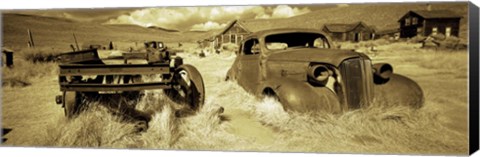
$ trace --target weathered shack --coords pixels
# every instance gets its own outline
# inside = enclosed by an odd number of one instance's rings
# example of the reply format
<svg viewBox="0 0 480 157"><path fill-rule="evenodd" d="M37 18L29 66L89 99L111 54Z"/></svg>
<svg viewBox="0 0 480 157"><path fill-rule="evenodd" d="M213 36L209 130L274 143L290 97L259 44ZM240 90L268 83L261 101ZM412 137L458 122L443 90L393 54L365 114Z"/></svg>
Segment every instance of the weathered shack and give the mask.
<svg viewBox="0 0 480 157"><path fill-rule="evenodd" d="M331 36L333 40L340 41L350 41L355 42L374 39L375 37L375 29L371 26L368 25L363 22L359 21L359 22L352 23L350 24L338 23L324 24L322 30L327 33Z"/></svg>
<svg viewBox="0 0 480 157"><path fill-rule="evenodd" d="M223 44L230 43L235 44L239 44L244 38L245 37L251 33L242 23L237 20L235 20L231 22L219 33L217 34L212 38L206 40L212 42L212 44L214 48L218 48Z"/></svg>
<svg viewBox="0 0 480 157"><path fill-rule="evenodd" d="M459 37L460 19L463 17L449 10L432 10L429 6L426 10L418 10L414 11L412 10L408 12L398 20L400 27L400 38L410 38L419 35L425 36L434 35L441 33L448 37L453 36Z"/></svg>

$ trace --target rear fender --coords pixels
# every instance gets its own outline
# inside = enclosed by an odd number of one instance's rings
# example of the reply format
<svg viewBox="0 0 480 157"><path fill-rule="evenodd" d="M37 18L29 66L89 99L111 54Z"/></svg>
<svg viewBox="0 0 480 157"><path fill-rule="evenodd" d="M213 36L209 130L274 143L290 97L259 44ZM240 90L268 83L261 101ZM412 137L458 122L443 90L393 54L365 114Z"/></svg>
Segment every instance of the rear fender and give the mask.
<svg viewBox="0 0 480 157"><path fill-rule="evenodd" d="M419 108L423 106L424 100L424 95L422 90L418 84L414 81L404 76L396 74L392 74L388 82L384 84L374 85L375 93L375 98L378 103L387 103L381 105L388 105L388 106L392 105L409 106L415 108Z"/></svg>
<svg viewBox="0 0 480 157"><path fill-rule="evenodd" d="M264 83L264 84L257 93L260 95L263 95L265 90L269 88L273 90L275 95L277 96L280 102L283 106L285 110L289 111L308 112L323 111L331 113L336 113L341 112L341 107L337 95L326 87L313 87L307 82L300 81L286 78L279 78L275 79L270 79Z"/></svg>

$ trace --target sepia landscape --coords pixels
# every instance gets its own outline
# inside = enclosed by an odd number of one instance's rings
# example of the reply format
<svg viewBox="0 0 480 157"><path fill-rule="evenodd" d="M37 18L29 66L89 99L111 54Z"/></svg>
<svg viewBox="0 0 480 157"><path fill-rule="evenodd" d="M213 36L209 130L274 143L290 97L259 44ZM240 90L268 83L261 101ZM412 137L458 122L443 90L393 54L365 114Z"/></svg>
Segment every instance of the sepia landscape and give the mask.
<svg viewBox="0 0 480 157"><path fill-rule="evenodd" d="M288 152L343 153L396 154L435 154L464 155L468 153L468 53L467 2L452 3L338 4L320 5L234 6L137 8L67 10L2 10L2 100L1 104L2 146L98 148L192 150ZM389 63L393 68L393 72L408 77L419 85L423 93L423 107L417 108L375 100L372 104L340 113L286 111L275 97L259 97L240 86L236 80L226 80L227 74L238 56L239 46L248 34L267 30L286 29L315 29L325 31L337 48L351 50L367 55L374 63ZM84 50L99 44L101 49L111 46L116 50L127 51L141 49L146 41L161 41L177 56L183 58L183 63L191 65L200 72L204 85L204 104L193 114L181 117L178 113L180 104L169 99L162 89L147 90L133 108L152 114L146 128L139 130L137 124L112 113L107 105L97 102L86 102L89 107L73 118L69 118L61 105L56 104L56 96L61 95L58 56L63 53ZM429 15L436 19L458 19L458 27L436 27L432 29L414 30L417 35L411 36L403 32L400 26L410 13L422 16L427 20ZM334 34L354 30L360 27L364 28L362 33L343 35ZM113 55L104 51L98 51L101 57ZM9 66L8 54L14 54ZM119 99L108 103L124 103ZM234 31L243 33L231 35ZM244 29L246 33L237 30Z"/></svg>

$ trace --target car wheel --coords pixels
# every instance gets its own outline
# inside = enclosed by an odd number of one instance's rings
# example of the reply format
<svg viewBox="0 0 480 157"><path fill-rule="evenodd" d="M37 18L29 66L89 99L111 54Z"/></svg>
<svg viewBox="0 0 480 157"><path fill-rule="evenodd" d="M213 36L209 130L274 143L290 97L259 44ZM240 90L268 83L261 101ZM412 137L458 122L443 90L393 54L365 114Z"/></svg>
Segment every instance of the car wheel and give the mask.
<svg viewBox="0 0 480 157"><path fill-rule="evenodd" d="M205 92L203 79L199 71L191 65L185 64L178 67L175 71L172 82L172 88L164 90L167 96L174 101L178 103L187 105L187 107L193 110L197 111L203 106L205 98Z"/></svg>
<svg viewBox="0 0 480 157"><path fill-rule="evenodd" d="M65 91L64 93L63 91L63 96L64 100L63 101L64 113L66 117L70 119L74 117L79 114L80 110L80 107L81 95L79 92L71 91Z"/></svg>

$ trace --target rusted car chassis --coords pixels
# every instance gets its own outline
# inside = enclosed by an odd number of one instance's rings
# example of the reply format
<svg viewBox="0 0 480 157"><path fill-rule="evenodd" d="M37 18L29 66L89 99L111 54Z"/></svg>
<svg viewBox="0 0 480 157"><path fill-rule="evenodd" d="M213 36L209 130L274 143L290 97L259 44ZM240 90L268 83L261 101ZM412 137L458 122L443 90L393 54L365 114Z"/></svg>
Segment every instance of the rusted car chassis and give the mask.
<svg viewBox="0 0 480 157"><path fill-rule="evenodd" d="M59 56L59 83L62 94L56 97L56 102L64 107L66 117L71 118L76 117L85 107L88 102L99 102L105 105L115 113L123 115L133 120L138 120L147 123L151 118L150 113L137 110L134 107L144 95L144 90L162 89L166 96L175 102L184 105L185 109L189 110L193 112L201 108L204 102L205 95L205 91L201 75L196 68L191 65L183 64L183 59L179 57L172 58L166 49L158 47L151 47L144 51L132 52L122 52L122 54L113 57L103 58L99 57L99 52L106 53L114 52L95 49L91 49L74 52L65 53Z"/></svg>

